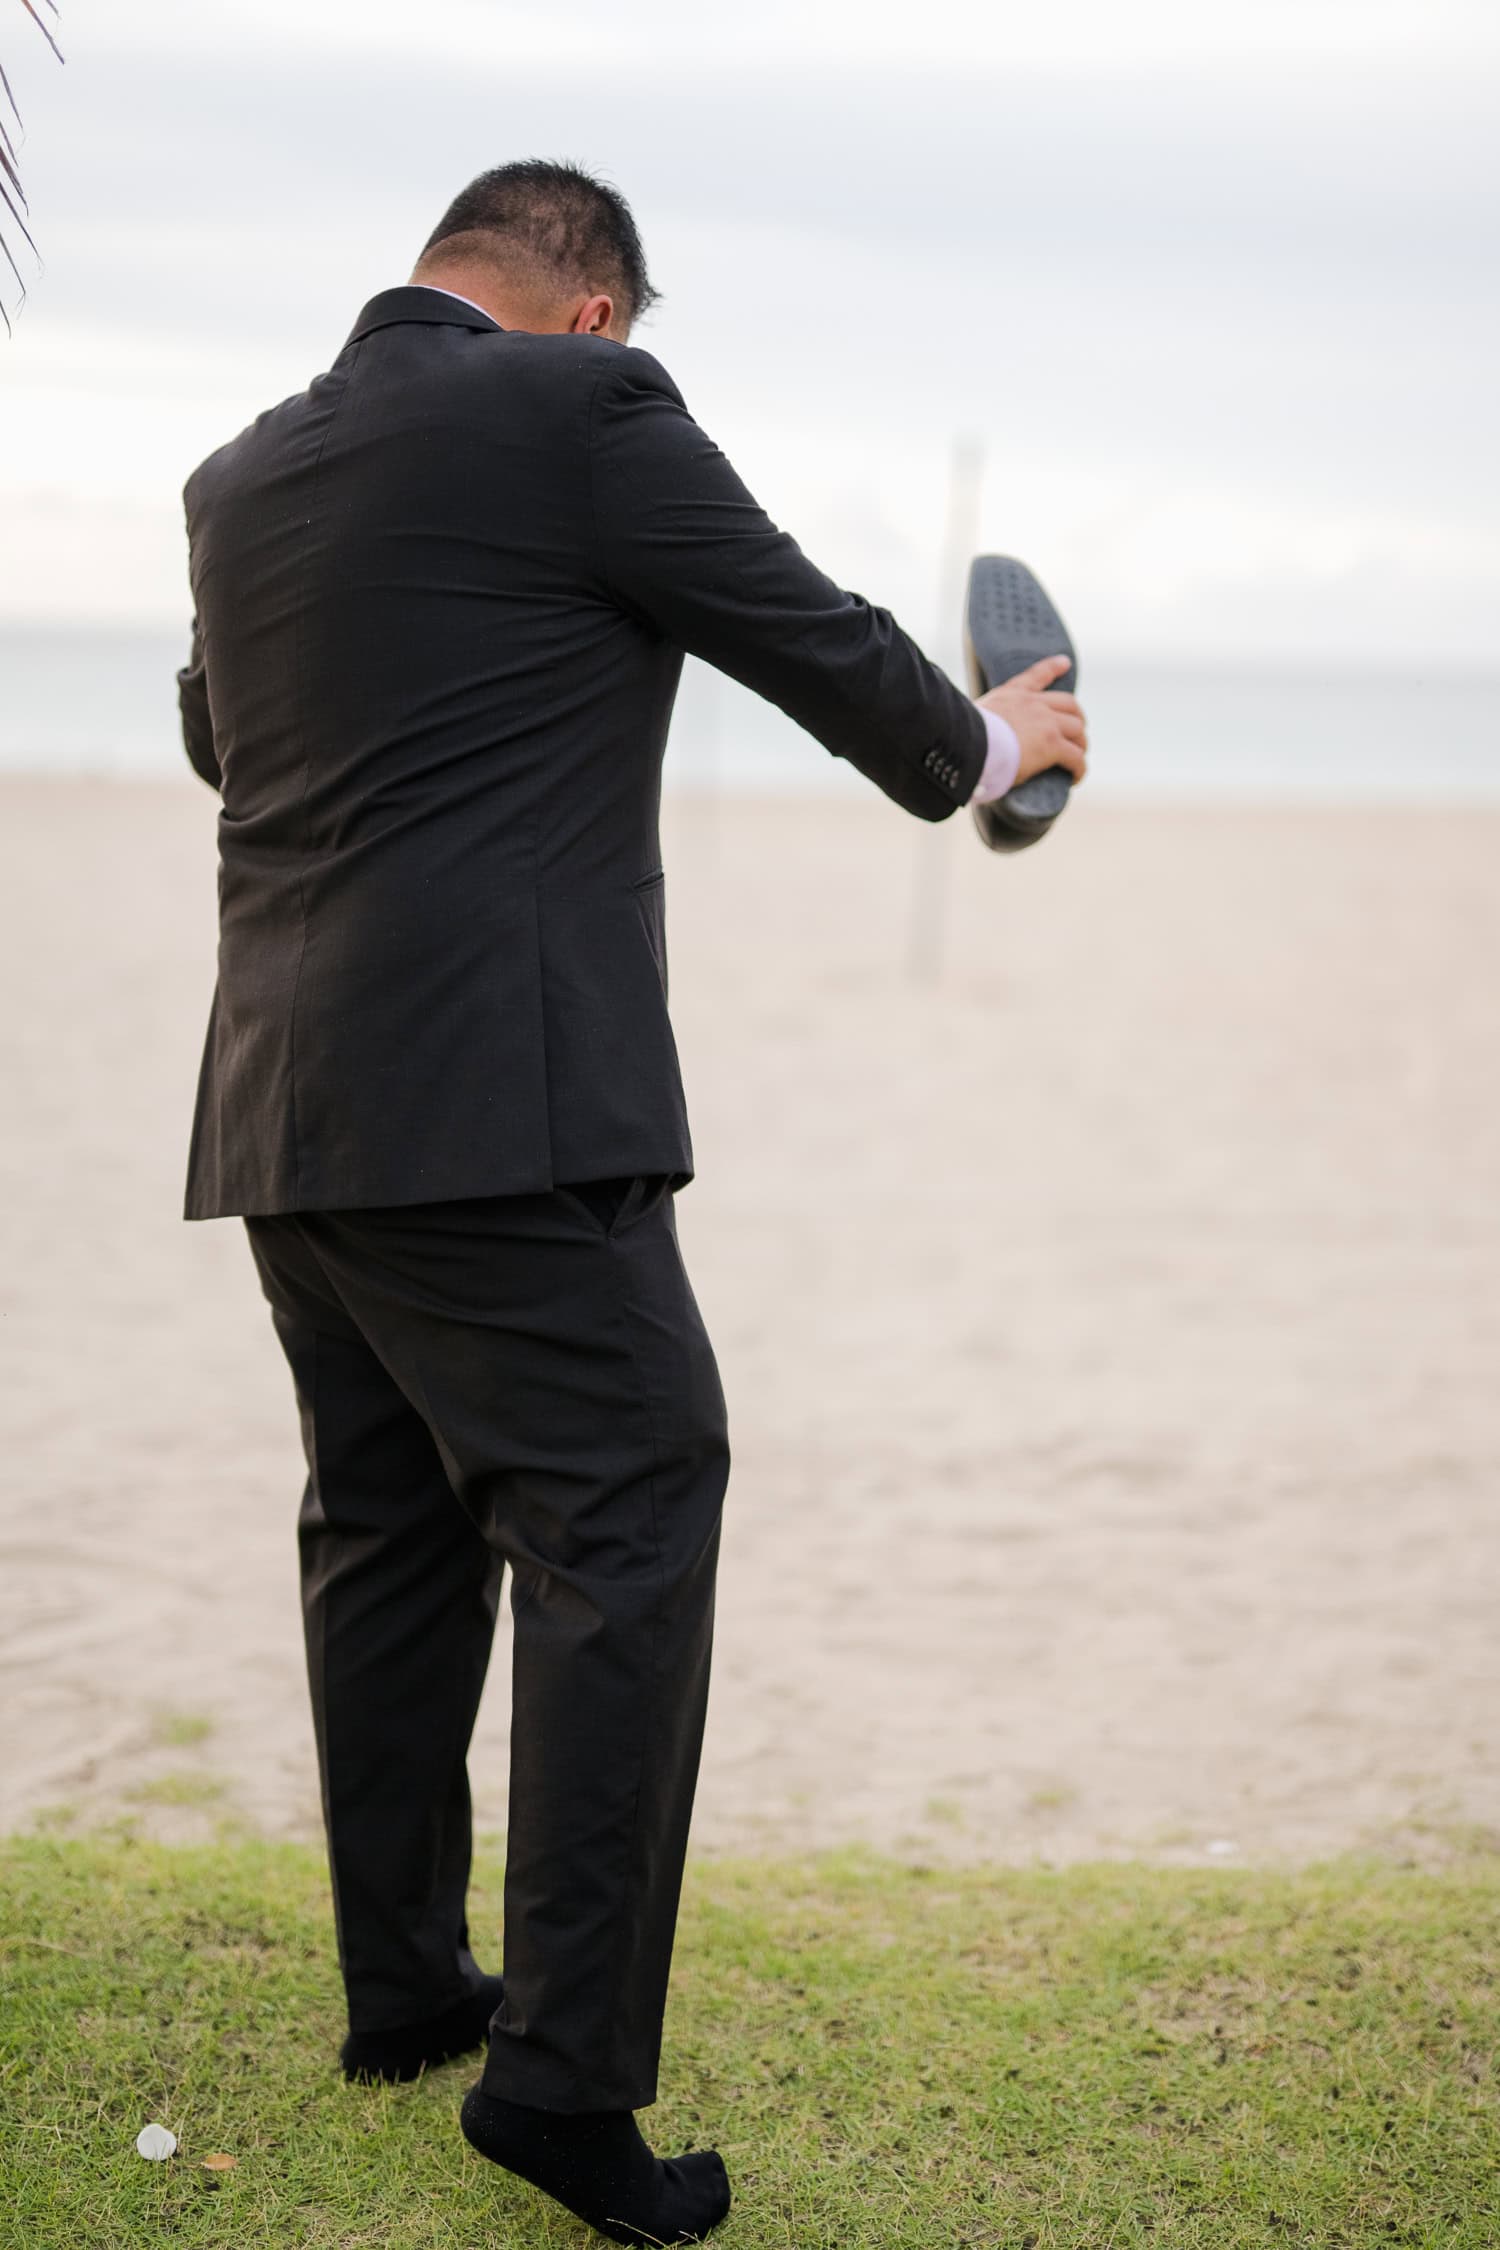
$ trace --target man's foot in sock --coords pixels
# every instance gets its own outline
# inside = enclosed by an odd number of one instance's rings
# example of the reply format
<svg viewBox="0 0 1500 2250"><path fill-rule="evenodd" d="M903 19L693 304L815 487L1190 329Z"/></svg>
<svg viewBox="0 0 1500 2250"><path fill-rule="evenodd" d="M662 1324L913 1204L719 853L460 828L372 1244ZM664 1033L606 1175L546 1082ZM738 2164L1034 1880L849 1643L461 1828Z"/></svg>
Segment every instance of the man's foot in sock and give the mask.
<svg viewBox="0 0 1500 2250"><path fill-rule="evenodd" d="M716 2151L699 2151L668 2162L655 2158L628 2110L565 2114L526 2107L487 2095L478 2084L465 2097L460 2119L464 2135L479 2153L541 2189L614 2242L639 2246L698 2241L729 2212L731 2197L726 2171Z"/></svg>
<svg viewBox="0 0 1500 2250"><path fill-rule="evenodd" d="M404 2082L418 2077L421 2073L486 2044L490 2020L500 2003L503 1987L500 1977L485 1977L476 1991L433 2018L376 2032L350 2033L339 2052L345 2078L354 2081Z"/></svg>

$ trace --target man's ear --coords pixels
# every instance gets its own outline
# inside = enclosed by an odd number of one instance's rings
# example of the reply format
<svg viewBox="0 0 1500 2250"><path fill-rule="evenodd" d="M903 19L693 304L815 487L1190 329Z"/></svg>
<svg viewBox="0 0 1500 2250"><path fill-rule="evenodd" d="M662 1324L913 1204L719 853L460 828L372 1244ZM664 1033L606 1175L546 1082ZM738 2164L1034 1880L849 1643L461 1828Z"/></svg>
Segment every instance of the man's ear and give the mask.
<svg viewBox="0 0 1500 2250"><path fill-rule="evenodd" d="M598 293L581 302L572 322L573 333L604 335L609 331L615 309L613 300L608 294Z"/></svg>

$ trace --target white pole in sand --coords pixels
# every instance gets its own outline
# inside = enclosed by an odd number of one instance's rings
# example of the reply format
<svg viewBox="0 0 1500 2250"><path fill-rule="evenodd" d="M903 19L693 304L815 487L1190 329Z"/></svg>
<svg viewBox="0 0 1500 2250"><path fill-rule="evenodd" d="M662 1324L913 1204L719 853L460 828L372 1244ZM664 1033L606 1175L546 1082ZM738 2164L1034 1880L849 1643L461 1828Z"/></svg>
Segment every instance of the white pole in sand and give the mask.
<svg viewBox="0 0 1500 2250"><path fill-rule="evenodd" d="M947 510L939 567L939 613L933 644L938 659L959 685L964 685L960 613L969 562L977 546L984 459L983 441L975 435L960 435L952 444ZM907 956L909 973L916 981L935 982L941 973L949 890L950 843L945 822L934 827L919 823L915 846Z"/></svg>

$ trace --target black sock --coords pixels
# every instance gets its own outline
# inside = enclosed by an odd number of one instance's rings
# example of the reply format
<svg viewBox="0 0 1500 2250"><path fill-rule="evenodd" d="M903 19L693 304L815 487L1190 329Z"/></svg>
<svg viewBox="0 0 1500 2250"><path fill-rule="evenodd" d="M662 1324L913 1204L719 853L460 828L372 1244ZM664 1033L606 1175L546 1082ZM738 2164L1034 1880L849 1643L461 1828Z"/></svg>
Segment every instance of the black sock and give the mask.
<svg viewBox="0 0 1500 2250"><path fill-rule="evenodd" d="M500 1977L484 1977L475 1992L438 2014L422 2021L375 2032L349 2034L343 2044L340 2057L347 2079L362 2081L405 2081L486 2043L490 2020L504 1993Z"/></svg>
<svg viewBox="0 0 1500 2250"><path fill-rule="evenodd" d="M701 2239L730 2209L730 2189L723 2164L716 2151L699 2151L669 2162L655 2158L628 2110L567 2114L534 2109L489 2096L477 2085L466 2095L461 2114L462 2131L477 2152L534 2184L613 2241L629 2245L673 2244Z"/></svg>

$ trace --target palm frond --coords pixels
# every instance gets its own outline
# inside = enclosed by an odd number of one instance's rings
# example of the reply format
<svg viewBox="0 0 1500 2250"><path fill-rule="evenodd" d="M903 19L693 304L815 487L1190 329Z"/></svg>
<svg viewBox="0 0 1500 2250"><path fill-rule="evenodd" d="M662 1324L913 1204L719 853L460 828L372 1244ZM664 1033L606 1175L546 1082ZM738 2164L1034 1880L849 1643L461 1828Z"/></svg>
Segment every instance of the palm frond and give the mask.
<svg viewBox="0 0 1500 2250"><path fill-rule="evenodd" d="M25 281L15 255L12 239L18 235L35 258L38 254L28 224L29 208L20 175L18 144L11 126L20 129L20 114L8 77L0 66L0 89L4 105L0 110L0 252L19 290L18 305L26 295ZM20 4L40 31L59 62L64 59L46 20L33 0L20 0ZM12 323L4 299L0 296L0 319L9 335ZM43 0L43 5L53 17L58 14L56 0Z"/></svg>
<svg viewBox="0 0 1500 2250"><path fill-rule="evenodd" d="M52 33L32 0L21 0L21 4L37 25L60 62L64 59ZM58 14L56 0L46 0L46 4L53 17Z"/></svg>

